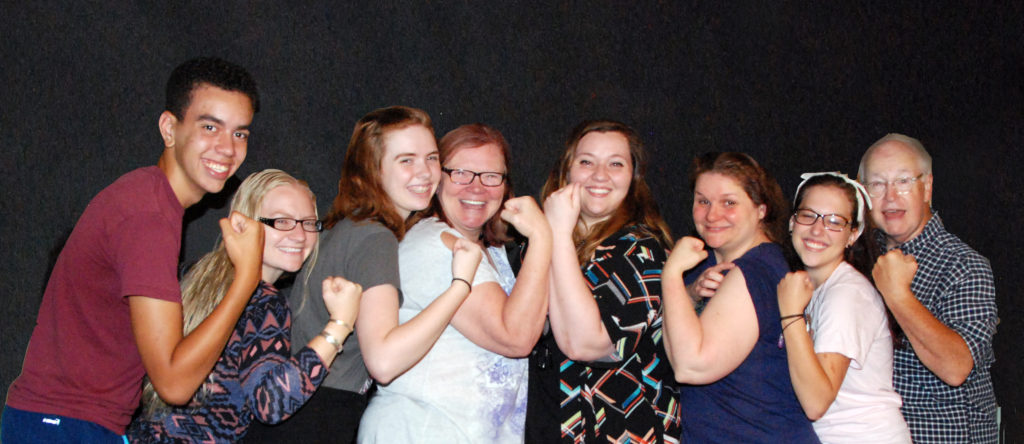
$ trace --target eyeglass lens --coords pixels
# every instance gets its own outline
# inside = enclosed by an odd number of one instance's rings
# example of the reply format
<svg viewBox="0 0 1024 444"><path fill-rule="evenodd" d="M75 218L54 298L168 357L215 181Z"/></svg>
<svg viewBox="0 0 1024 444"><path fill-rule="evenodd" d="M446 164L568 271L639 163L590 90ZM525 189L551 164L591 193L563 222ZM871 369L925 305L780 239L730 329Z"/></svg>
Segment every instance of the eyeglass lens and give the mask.
<svg viewBox="0 0 1024 444"><path fill-rule="evenodd" d="M318 220L314 219L299 220L286 218L276 218L272 219L266 218L260 218L260 221L280 231L292 231L300 222L302 227L303 231L310 232L320 232L322 229L322 222Z"/></svg>
<svg viewBox="0 0 1024 444"><path fill-rule="evenodd" d="M462 185L470 184L478 175L480 178L481 184L485 186L500 186L504 181L504 175L496 172L483 172L479 173L468 170L460 169L445 169L454 183Z"/></svg>
<svg viewBox="0 0 1024 444"><path fill-rule="evenodd" d="M815 224L820 217L825 228L831 231L842 231L849 223L848 219L840 215L834 214L830 214L822 215L808 209L800 209L795 214L794 220L799 224L809 226Z"/></svg>
<svg viewBox="0 0 1024 444"><path fill-rule="evenodd" d="M890 181L871 181L866 184L866 188L870 196L876 198L884 196L888 187L892 187L899 194L906 194L910 192L915 182L921 178L924 174L920 174L913 177L900 177Z"/></svg>

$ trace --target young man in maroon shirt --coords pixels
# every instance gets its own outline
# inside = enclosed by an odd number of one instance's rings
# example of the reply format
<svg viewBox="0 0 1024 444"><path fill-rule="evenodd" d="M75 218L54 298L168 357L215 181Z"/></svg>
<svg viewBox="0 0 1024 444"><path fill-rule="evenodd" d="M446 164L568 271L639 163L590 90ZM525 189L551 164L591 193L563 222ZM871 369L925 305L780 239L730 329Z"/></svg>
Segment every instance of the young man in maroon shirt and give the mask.
<svg viewBox="0 0 1024 444"><path fill-rule="evenodd" d="M207 193L218 193L246 157L250 123L260 104L255 83L245 69L218 58L191 59L174 69L167 84L166 106L157 123L165 146L156 166L144 167L124 175L93 198L81 216L60 255L49 279L21 373L11 385L3 414L1 441L10 444L26 442L123 442L123 432L139 402L143 374L149 376L161 397L171 404L184 404L208 375L259 280L263 230L260 224L237 213L220 221L223 237L236 271L227 295L209 317L188 336L183 336L181 298L176 274L184 209L198 202Z"/></svg>

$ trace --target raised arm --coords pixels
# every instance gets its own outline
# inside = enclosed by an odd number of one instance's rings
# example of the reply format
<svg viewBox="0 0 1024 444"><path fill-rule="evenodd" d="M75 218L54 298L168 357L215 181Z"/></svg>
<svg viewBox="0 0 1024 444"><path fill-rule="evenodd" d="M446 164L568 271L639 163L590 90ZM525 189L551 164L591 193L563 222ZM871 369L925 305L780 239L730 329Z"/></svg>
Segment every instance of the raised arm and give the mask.
<svg viewBox="0 0 1024 444"><path fill-rule="evenodd" d="M702 249L701 241L691 238L685 238L677 243L663 269L662 286L664 304L663 335L668 356L679 382L695 384L707 384L722 378L737 368L754 348L758 335L758 323L754 306L741 270L735 268L726 275L716 293L705 308L701 316L697 316L683 283L682 273L703 259L697 251Z"/></svg>
<svg viewBox="0 0 1024 444"><path fill-rule="evenodd" d="M802 316L813 294L813 284L805 271L790 273L778 284L777 291L788 364L793 387L799 401L807 417L813 421L822 417L835 400L850 364L851 359L838 353L815 353L813 341L806 327L807 318Z"/></svg>
<svg viewBox="0 0 1024 444"><path fill-rule="evenodd" d="M467 282L471 282L482 255L480 247L472 242L446 234L452 244L453 251L452 268L453 276L462 280L453 280L449 288L412 319L399 325L398 320L399 303L397 289L390 285L380 285L364 290L356 323L364 361L371 376L380 384L387 384L410 368L426 354L439 337L471 290Z"/></svg>
<svg viewBox="0 0 1024 444"><path fill-rule="evenodd" d="M913 347L914 352L925 366L944 382L952 386L959 386L966 380L974 366L974 361L966 342L956 331L939 321L912 293L910 286L917 269L917 263L913 256L905 255L897 248L878 258L872 272L875 283L886 304Z"/></svg>
<svg viewBox="0 0 1024 444"><path fill-rule="evenodd" d="M242 341L246 348L238 357L240 361L238 367L242 386L251 410L259 421L269 424L275 424L287 418L306 402L319 386L336 356L342 352L342 344L352 330L358 310L362 286L339 277L328 277L322 283L323 298L331 319L324 328L323 333L332 336L330 342L324 334L314 337L307 345L308 350L303 350L290 357L267 352L266 347L279 347L280 341L268 341L267 333L288 334L285 330L277 328L285 323L285 319L279 312L275 324L258 330L247 330L243 335ZM252 319L259 326L265 319ZM275 339L288 339L284 336Z"/></svg>
<svg viewBox="0 0 1024 444"><path fill-rule="evenodd" d="M326 367L330 367L336 356L343 351L342 345L349 334L353 331L359 309L362 292L361 285L349 281L341 277L327 277L322 283L322 292L325 305L330 316L330 321L326 324L322 333L310 340L307 346L315 351Z"/></svg>
<svg viewBox="0 0 1024 444"><path fill-rule="evenodd" d="M229 218L221 219L220 224L224 242L235 269L234 278L223 299L204 321L188 335L183 337L183 318L181 304L138 295L128 297L133 334L147 374L160 398L169 404L180 405L188 402L216 363L236 323L258 283L262 264L263 230L262 225L234 211Z"/></svg>
<svg viewBox="0 0 1024 444"><path fill-rule="evenodd" d="M452 325L474 343L488 350L509 357L523 357L528 355L539 338L543 329L548 300L549 268L551 257L551 231L546 218L532 198L525 196L507 200L500 216L529 239L529 246L511 294L507 295L497 283L489 282L475 285L471 293L452 319Z"/></svg>
<svg viewBox="0 0 1024 444"><path fill-rule="evenodd" d="M553 335L560 349L570 359L582 361L594 361L607 358L614 352L614 346L602 320L598 306L582 275L572 237L579 215L581 185L571 184L551 194L544 203L544 209L552 230L552 242L551 275L557 277L552 279L548 314Z"/></svg>
<svg viewBox="0 0 1024 444"><path fill-rule="evenodd" d="M672 336L679 333L683 329L670 326L670 320L680 319L687 311L693 311L696 316L694 305L701 296L696 291L703 286L698 283L707 275L709 270L716 267L709 267L691 286L685 286L683 276L684 272L694 267L708 257L708 252L704 250L704 244L702 240L688 236L679 239L667 258L662 270L663 318L663 335L664 347L670 363L675 361L672 344ZM713 296L717 290L724 276L719 273L721 277L715 280L714 287L707 296ZM680 292L688 296L689 303L678 297Z"/></svg>

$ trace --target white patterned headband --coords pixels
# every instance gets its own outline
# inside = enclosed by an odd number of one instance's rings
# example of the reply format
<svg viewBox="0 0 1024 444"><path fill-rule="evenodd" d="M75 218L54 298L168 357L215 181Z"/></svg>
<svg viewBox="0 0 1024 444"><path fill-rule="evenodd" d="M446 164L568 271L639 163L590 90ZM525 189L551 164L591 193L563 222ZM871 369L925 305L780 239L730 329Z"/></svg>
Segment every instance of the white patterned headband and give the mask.
<svg viewBox="0 0 1024 444"><path fill-rule="evenodd" d="M801 189L809 179L819 176L830 176L840 179L854 187L856 191L855 193L858 205L857 224L862 230L864 226L864 215L865 207L870 210L872 205L866 189L858 182L851 179L845 174L837 172L826 172L804 173L800 176L803 181L798 185L794 197L794 201L798 197Z"/></svg>

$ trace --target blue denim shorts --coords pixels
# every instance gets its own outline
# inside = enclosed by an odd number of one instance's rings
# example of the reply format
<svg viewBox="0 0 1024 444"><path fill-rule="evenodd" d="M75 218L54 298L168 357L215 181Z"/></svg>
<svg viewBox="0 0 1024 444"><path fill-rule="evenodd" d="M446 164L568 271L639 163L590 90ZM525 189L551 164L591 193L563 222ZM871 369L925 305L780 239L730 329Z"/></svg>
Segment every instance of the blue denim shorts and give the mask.
<svg viewBox="0 0 1024 444"><path fill-rule="evenodd" d="M5 406L0 421L0 442L7 444L66 443L128 444L127 438L95 423L64 416L39 413L27 411Z"/></svg>

